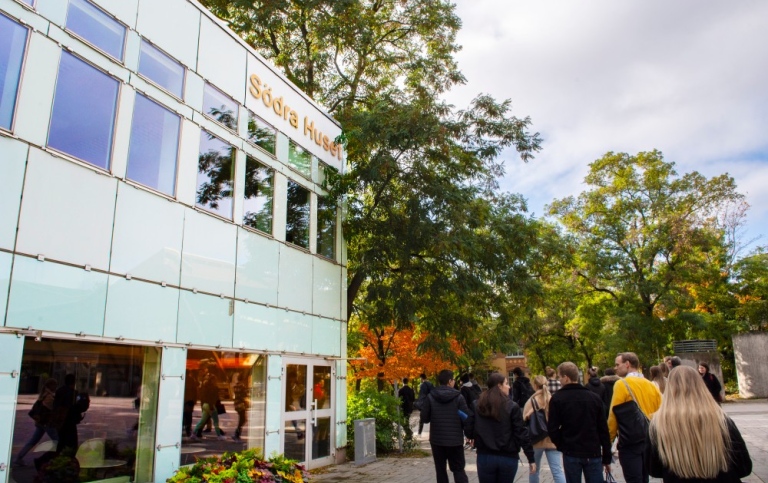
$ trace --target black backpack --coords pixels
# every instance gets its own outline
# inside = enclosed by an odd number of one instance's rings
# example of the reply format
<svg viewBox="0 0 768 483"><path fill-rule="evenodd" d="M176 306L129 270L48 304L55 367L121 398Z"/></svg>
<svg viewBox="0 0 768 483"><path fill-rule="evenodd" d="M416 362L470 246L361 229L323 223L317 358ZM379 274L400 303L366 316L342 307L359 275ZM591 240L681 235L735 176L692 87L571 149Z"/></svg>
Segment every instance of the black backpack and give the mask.
<svg viewBox="0 0 768 483"><path fill-rule="evenodd" d="M414 408L418 409L420 411L422 410L424 401L426 400L429 394L434 387L431 382L427 381L422 383L417 400L413 404Z"/></svg>
<svg viewBox="0 0 768 483"><path fill-rule="evenodd" d="M522 409L528 400L535 392L530 382L526 380L527 381L519 381L519 399L517 403Z"/></svg>

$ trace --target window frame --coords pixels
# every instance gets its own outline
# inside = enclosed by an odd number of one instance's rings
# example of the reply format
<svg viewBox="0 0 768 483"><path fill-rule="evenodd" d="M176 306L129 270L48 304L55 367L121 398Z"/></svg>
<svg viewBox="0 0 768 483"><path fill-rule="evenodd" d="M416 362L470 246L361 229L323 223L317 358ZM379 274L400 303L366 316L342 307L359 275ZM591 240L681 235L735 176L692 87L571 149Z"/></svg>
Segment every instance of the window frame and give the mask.
<svg viewBox="0 0 768 483"><path fill-rule="evenodd" d="M140 78L154 86L183 103L186 90L188 68L182 63L162 49L144 37L140 37L139 60L135 72ZM155 49L172 61L180 66L183 70L182 75L181 98L140 71L142 54L142 45L145 43Z"/></svg>
<svg viewBox="0 0 768 483"><path fill-rule="evenodd" d="M288 155L287 162L287 166L292 170L308 181L312 181L312 172L313 158L317 157L313 154L312 154L310 150L306 148L292 139L289 139ZM299 168L294 165L291 160L291 146L295 146L301 148L309 157L308 173L302 172Z"/></svg>
<svg viewBox="0 0 768 483"><path fill-rule="evenodd" d="M294 247L307 252L310 252L311 240L312 203L311 200L312 191L299 182L288 177L286 186L285 221L285 242ZM308 213L306 229L306 238L307 242L306 247L288 240L288 225L289 207L288 196L290 189L290 182L296 185L307 192L307 198Z"/></svg>
<svg viewBox="0 0 768 483"><path fill-rule="evenodd" d="M203 140L203 136L208 135L229 146L231 150L232 162L232 195L229 199L231 204L229 216L225 216L216 211L212 211L198 203L197 199L197 195L199 188L198 178L200 174L199 168L199 164L196 171L195 200L194 208L207 214L226 220L230 222L234 222L235 200L236 187L238 181L237 172L237 147L207 129L200 127L200 144ZM199 163L200 149L198 146L198 155L197 159Z"/></svg>
<svg viewBox="0 0 768 483"><path fill-rule="evenodd" d="M19 98L24 77L28 54L32 30L31 27L20 22L19 19L12 17L4 11L0 11L0 15L23 28L26 29L26 38L24 44L20 68L16 88L14 104L11 115L11 121L8 130L0 125L0 132L13 133L15 132L15 127L19 106Z"/></svg>
<svg viewBox="0 0 768 483"><path fill-rule="evenodd" d="M275 127L246 107L245 108L249 115L248 122L249 124L252 118L256 119L267 126L272 129L274 136L274 140L275 152L271 152L267 150L261 146L251 141L250 136L248 132L248 126L246 126L246 134L244 138L249 145L254 147L276 159L277 143L277 135L278 131L276 127Z"/></svg>
<svg viewBox="0 0 768 483"><path fill-rule="evenodd" d="M177 131L173 189L173 193L169 194L128 177L128 171L130 163L130 159L131 147L133 143L133 127L134 125L136 104L135 99L131 118L128 147L126 162L126 169L123 180L129 183L142 187L162 196L176 200L178 193L179 168L181 153L181 137L184 117L159 101L144 93L136 91L136 97L141 96L163 109L176 116L179 120L179 126Z"/></svg>
<svg viewBox="0 0 768 483"><path fill-rule="evenodd" d="M24 0L16 0L16 2L20 4L26 8L28 8L32 10L36 10L36 6L37 0L31 0L31 4L29 4Z"/></svg>
<svg viewBox="0 0 768 483"><path fill-rule="evenodd" d="M205 80L203 90L203 100L202 113L205 118L214 122L215 124L224 128L228 131L240 137L238 131L240 120L239 120L241 104L240 103L220 89L210 82ZM209 87L213 89L222 96L232 101L236 107L237 111L234 116L236 126L232 127L226 125L204 111L206 108L205 104L206 90Z"/></svg>
<svg viewBox="0 0 768 483"><path fill-rule="evenodd" d="M112 173L114 153L115 153L115 140L117 129L117 121L119 110L120 99L122 94L123 84L120 80L108 72L74 52L62 48L57 70L56 79L54 84L53 101L51 105L51 112L47 130L45 149L50 150L60 155L86 165L101 172ZM53 125L55 100L58 85L61 61L64 54L68 54L77 59L113 80L117 82L117 88L111 134L111 139L108 160L106 169L81 158L50 145L51 126Z"/></svg>
<svg viewBox="0 0 768 483"><path fill-rule="evenodd" d="M89 4L124 28L124 31L121 50L120 54L120 58L116 58L111 54L73 30L68 25L70 9L73 0L67 0L67 7L64 24L64 30L72 36L111 59L119 63L124 65L128 33L131 28L116 17L103 9L98 5L88 0L74 0L77 1L81 1Z"/></svg>
<svg viewBox="0 0 768 483"><path fill-rule="evenodd" d="M275 193L276 169L259 160L259 159L246 153L245 152L246 160L245 158L246 168L246 176L242 182L247 185L247 165L250 159L267 169L270 172L272 180L272 198L271 221L271 228L269 232L266 232L245 223L244 219L246 215L245 199L245 192L243 189L243 220L241 220L241 226L246 229L253 232L273 237L275 222L275 213L276 209L275 202Z"/></svg>
<svg viewBox="0 0 768 483"><path fill-rule="evenodd" d="M320 225L320 215L321 211L320 206L320 200L331 198L327 195L317 194L317 204L315 216L316 222L316 233L315 237L316 247L316 254L321 257L328 260L335 261L337 260L337 240L338 236L337 232L338 224L338 203L333 204L334 209L333 232L332 254L330 257L320 251L319 244L321 234Z"/></svg>

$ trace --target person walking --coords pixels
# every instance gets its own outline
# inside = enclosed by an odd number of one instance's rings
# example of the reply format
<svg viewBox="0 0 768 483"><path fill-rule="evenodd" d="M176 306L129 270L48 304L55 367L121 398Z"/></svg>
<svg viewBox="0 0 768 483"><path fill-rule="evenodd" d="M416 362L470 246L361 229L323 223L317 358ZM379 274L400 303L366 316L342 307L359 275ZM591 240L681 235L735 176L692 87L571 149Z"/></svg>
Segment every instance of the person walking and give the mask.
<svg viewBox="0 0 768 483"><path fill-rule="evenodd" d="M219 440L225 440L223 431L219 428L219 421L216 403L219 399L218 392L218 386L216 378L212 372L208 363L201 367L201 373L199 393L199 399L203 405L202 416L200 420L194 429L191 439L195 440L202 438L202 432L203 428L209 419L213 421L213 425L215 428L216 434Z"/></svg>
<svg viewBox="0 0 768 483"><path fill-rule="evenodd" d="M698 371L702 378L702 379L713 398L718 404L723 402L721 394L722 387L720 382L716 376L710 372L709 363L701 361L698 366Z"/></svg>
<svg viewBox="0 0 768 483"><path fill-rule="evenodd" d="M549 437L562 454L566 483L581 483L582 473L586 483L603 483L603 470L611 472L611 447L608 428L604 414L603 404L599 397L578 382L579 375L577 366L571 362L563 362L557 369L562 387L551 399L549 405L549 418L547 424Z"/></svg>
<svg viewBox="0 0 768 483"><path fill-rule="evenodd" d="M549 436L547 436L540 441L533 443L534 458L536 470L529 475L529 483L539 483L539 477L542 457L545 453L555 483L565 483L565 477L562 465L562 453L558 451L556 447ZM526 422L532 417L536 417L534 413L539 410L543 410L547 420L548 420L549 405L551 397L548 388L548 379L540 375L533 379L532 384L535 391L534 395L528 400L523 410L523 418Z"/></svg>
<svg viewBox="0 0 768 483"><path fill-rule="evenodd" d="M57 430L51 424L51 417L55 395L58 384L56 379L50 378L45 382L32 410L30 414L34 421L35 430L33 434L17 455L13 461L15 466L25 466L24 458L29 451L47 434L55 444L58 440ZM32 414L38 406L37 414Z"/></svg>
<svg viewBox="0 0 768 483"><path fill-rule="evenodd" d="M738 483L752 472L752 462L746 445L736 425L711 398L707 387L694 369L685 365L670 372L666 390L660 408L650 422L649 435L650 443L647 448L650 475L656 478L662 478L664 483L697 482Z"/></svg>
<svg viewBox="0 0 768 483"><path fill-rule="evenodd" d="M473 405L473 409L465 425L465 436L474 442L477 452L477 470L479 483L506 483L514 480L519 464L519 453L522 448L529 462L531 475L535 473L537 466L534 460L534 454L523 419L520 407L509 398L510 387L507 378L495 371L488 378L488 388Z"/></svg>
<svg viewBox="0 0 768 483"><path fill-rule="evenodd" d="M515 367L512 371L515 377L514 381L512 384L512 400L517 403L521 407L523 407L529 398L534 392L533 388L528 377L525 376L523 370L519 367Z"/></svg>
<svg viewBox="0 0 768 483"><path fill-rule="evenodd" d="M410 418L413 411L415 399L415 394L413 390L409 385L409 380L407 377L402 379L403 385L398 391L398 396L401 401L401 409L403 414L405 425L404 429L406 434L406 439L412 439L413 434L410 425Z"/></svg>
<svg viewBox="0 0 768 483"><path fill-rule="evenodd" d="M429 438L436 474L437 483L449 483L446 467L446 462L453 474L455 483L468 483L468 478L465 471L464 438L461 413L466 417L469 413L469 409L459 391L454 388L455 382L452 371L445 369L438 374L438 380L439 386L433 388L423 403L420 415L421 422L430 424Z"/></svg>
<svg viewBox="0 0 768 483"><path fill-rule="evenodd" d="M561 384L557 376L556 370L549 366L545 367L545 372L547 379L548 388L550 395L554 395L561 387Z"/></svg>
<svg viewBox="0 0 768 483"><path fill-rule="evenodd" d="M602 383L600 377L598 376L599 370L597 367L590 367L587 372L588 372L588 380L585 386L591 391L600 397L601 401L604 401L606 388Z"/></svg>
<svg viewBox="0 0 768 483"><path fill-rule="evenodd" d="M661 406L661 394L654 384L645 378L639 370L639 360L636 354L632 352L625 352L617 355L614 369L621 380L615 384L608 419L608 424L611 442L618 436L619 460L626 483L648 483L649 479L645 458L646 439L644 435L647 427L635 427L639 424L646 424L637 418L620 422L632 427L623 437L619 429L620 424L613 409L622 404L635 402L648 420ZM631 433L644 434L633 439L629 438Z"/></svg>
<svg viewBox="0 0 768 483"><path fill-rule="evenodd" d="M434 385L428 380L426 374L422 373L420 376L421 384L420 382L419 392L417 400L414 404L415 408L421 410L422 405L427 398L432 389L434 389ZM424 424L420 419L418 430L418 435L421 436L423 429Z"/></svg>
<svg viewBox="0 0 768 483"><path fill-rule="evenodd" d="M607 419L612 399L614 384L621 379L615 375L615 370L612 368L606 368L604 371L604 376L600 379L603 384L605 388L604 398L603 400L606 411L605 412Z"/></svg>

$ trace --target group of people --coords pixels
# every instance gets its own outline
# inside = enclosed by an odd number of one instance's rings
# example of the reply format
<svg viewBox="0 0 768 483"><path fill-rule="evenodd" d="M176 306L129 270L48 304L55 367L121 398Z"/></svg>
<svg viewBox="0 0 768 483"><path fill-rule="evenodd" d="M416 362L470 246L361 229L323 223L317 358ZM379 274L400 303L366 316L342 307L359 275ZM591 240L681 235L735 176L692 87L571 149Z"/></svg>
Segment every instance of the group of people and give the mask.
<svg viewBox="0 0 768 483"><path fill-rule="evenodd" d="M418 397L406 390L411 405L420 409L419 435L425 423L430 423L429 437L438 483L449 483L446 463L457 483L467 482L464 452L465 437L476 448L479 483L513 482L518 468L521 448L529 465L529 483L538 483L541 459L545 454L555 483L579 483L583 476L586 483L602 483L611 473L613 442L618 439L618 459L626 483L647 483L650 476L663 478L665 482L697 481L738 482L751 473L752 463L744 441L736 426L720 407L720 383L704 362L696 369L682 364L678 357L669 357L652 371L653 381L642 374L638 357L631 352L617 354L613 369L605 369L602 379L597 368L588 368L588 378L582 386L578 366L568 361L531 380L518 367L513 383L500 373L489 375L486 390L474 389L473 378L465 374L458 388L452 370L443 370L437 375L438 386L432 386L423 373Z"/></svg>

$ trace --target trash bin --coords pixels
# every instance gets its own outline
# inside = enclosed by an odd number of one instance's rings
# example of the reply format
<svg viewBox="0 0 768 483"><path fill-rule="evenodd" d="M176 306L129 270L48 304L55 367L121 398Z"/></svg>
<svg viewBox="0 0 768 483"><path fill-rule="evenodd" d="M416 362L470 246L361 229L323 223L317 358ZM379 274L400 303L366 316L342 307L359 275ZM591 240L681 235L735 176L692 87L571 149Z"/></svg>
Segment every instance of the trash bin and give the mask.
<svg viewBox="0 0 768 483"><path fill-rule="evenodd" d="M372 462L376 460L376 447L375 422L375 418L366 418L368 419L354 420L355 445L355 464L360 465Z"/></svg>

